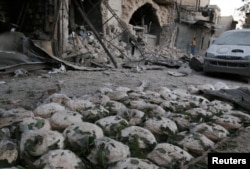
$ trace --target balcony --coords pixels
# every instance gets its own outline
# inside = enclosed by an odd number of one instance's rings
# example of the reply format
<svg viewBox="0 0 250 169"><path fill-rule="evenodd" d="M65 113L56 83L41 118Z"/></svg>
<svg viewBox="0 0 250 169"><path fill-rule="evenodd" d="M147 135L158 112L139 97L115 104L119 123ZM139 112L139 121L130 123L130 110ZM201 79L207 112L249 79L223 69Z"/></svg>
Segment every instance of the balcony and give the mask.
<svg viewBox="0 0 250 169"><path fill-rule="evenodd" d="M183 5L179 7L181 9L179 14L180 18L180 21L186 23L193 24L199 21L206 22L215 23L215 16L216 18L218 14L219 15L215 9L210 7L199 7L198 9L192 6Z"/></svg>

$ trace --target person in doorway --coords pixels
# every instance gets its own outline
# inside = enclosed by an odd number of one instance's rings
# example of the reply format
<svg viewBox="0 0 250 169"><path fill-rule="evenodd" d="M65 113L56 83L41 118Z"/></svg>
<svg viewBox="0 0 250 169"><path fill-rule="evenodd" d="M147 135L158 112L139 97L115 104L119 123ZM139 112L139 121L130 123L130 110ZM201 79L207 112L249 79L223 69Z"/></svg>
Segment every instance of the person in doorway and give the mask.
<svg viewBox="0 0 250 169"><path fill-rule="evenodd" d="M131 38L129 38L129 44L130 42L132 49L131 54L133 57L135 50L136 46L136 42Z"/></svg>
<svg viewBox="0 0 250 169"><path fill-rule="evenodd" d="M138 45L143 46L145 46L145 44L143 40L143 35L139 33L138 32L134 38L130 38L129 41L132 47L132 53L131 51L132 57L135 53L135 49L138 48Z"/></svg>
<svg viewBox="0 0 250 169"><path fill-rule="evenodd" d="M196 38L194 37L191 43L191 54L194 55L195 55L196 49Z"/></svg>

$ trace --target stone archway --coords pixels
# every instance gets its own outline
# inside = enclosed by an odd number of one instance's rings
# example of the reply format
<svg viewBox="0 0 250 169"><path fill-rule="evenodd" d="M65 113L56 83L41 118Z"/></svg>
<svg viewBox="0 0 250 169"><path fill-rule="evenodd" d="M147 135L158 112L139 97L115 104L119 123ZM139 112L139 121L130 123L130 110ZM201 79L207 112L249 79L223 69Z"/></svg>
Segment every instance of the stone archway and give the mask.
<svg viewBox="0 0 250 169"><path fill-rule="evenodd" d="M129 21L129 25L130 24L134 26L140 26L146 28L146 33L151 34L158 35L160 32L161 31L161 27L156 13L156 9L154 8L153 7L150 3L146 3L135 11Z"/></svg>
<svg viewBox="0 0 250 169"><path fill-rule="evenodd" d="M136 11L140 8L146 4L150 4L155 11L155 15L161 27L162 26L167 22L171 22L168 18L172 11L170 10L172 9L167 6L163 6L156 3L152 0L123 0L122 3L122 13L121 18L125 23L129 23L130 20L132 16L135 12Z"/></svg>

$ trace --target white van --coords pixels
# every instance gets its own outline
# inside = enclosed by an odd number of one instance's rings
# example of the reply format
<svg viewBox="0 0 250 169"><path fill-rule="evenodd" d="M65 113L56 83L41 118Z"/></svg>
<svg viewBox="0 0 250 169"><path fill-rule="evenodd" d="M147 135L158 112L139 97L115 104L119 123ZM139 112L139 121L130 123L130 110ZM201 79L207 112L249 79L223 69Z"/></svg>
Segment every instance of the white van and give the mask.
<svg viewBox="0 0 250 169"><path fill-rule="evenodd" d="M203 69L205 73L208 72L217 72L235 74L250 77L250 29L244 29L240 30L232 30L223 32L220 36L213 41L211 45L206 52L205 56L204 61Z"/></svg>

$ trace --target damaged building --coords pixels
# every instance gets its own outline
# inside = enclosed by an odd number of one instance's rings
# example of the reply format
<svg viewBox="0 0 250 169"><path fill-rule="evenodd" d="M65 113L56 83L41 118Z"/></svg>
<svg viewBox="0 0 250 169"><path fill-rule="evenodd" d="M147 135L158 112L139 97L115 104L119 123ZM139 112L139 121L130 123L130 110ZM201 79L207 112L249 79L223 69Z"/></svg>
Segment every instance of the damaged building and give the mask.
<svg viewBox="0 0 250 169"><path fill-rule="evenodd" d="M178 36L176 42L176 47L184 50L190 53L190 46L192 40L195 36L197 45L196 47L198 55L199 54L203 54L203 53L209 46L211 36L215 33L215 29L220 15L220 10L218 7L212 6L209 5L209 0L201 0L191 1L194 3L190 3L192 2L185 0L187 1L179 1L177 13L178 11L178 20L177 24L178 30Z"/></svg>
<svg viewBox="0 0 250 169"><path fill-rule="evenodd" d="M72 61L78 65L84 64L86 67L91 64L85 61L89 59L100 64L110 61L117 67L116 60L135 55L141 56L145 53L154 52L158 53L165 51L164 55L171 58L180 51L184 53L190 53L190 43L193 37L197 37L197 54L207 49L216 21L216 15L219 15L214 8L209 7L209 0L142 0L39 0L35 1L25 0L0 0L1 16L1 32L13 30L21 32L32 40L36 44L41 47L49 54L68 61ZM168 49L163 50L165 47L177 50L173 52ZM104 55L109 56L104 59Z"/></svg>

